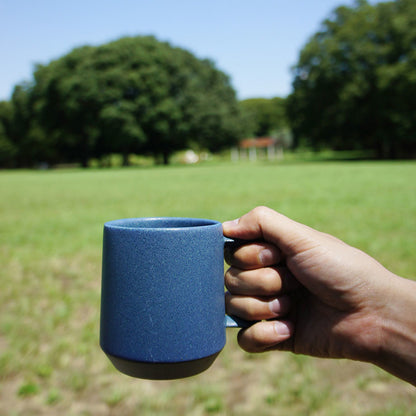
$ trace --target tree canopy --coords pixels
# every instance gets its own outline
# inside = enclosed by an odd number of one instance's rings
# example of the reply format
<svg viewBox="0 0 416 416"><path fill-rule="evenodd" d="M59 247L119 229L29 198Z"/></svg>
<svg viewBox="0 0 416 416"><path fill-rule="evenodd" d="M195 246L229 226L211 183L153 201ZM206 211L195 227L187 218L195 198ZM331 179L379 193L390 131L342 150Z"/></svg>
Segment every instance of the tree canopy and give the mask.
<svg viewBox="0 0 416 416"><path fill-rule="evenodd" d="M285 102L285 98L275 97L270 99L262 98L253 98L244 100L240 102L242 110L242 115L244 120L245 132L248 136L260 137L270 135L282 130L288 127L288 123L286 115Z"/></svg>
<svg viewBox="0 0 416 416"><path fill-rule="evenodd" d="M295 135L303 138L315 147L327 146L337 149L370 149L375 151L379 157L392 157L415 156L416 150L416 2L412 0L399 0L371 5L366 1L360 0L352 7L338 7L327 20L323 22L321 30L312 36L301 52L298 63L294 68L293 92L288 98L288 112Z"/></svg>
<svg viewBox="0 0 416 416"><path fill-rule="evenodd" d="M15 119L20 118L22 131L14 133L13 138L19 146L25 148L25 143L39 141L41 155L36 155L37 159L51 162L60 161L78 161L85 165L91 157L99 158L111 153L121 153L126 161L129 153L148 153L167 164L173 152L191 146L217 151L236 142L240 136L241 127L238 103L228 77L210 61L199 59L189 52L158 40L151 36L123 38L100 46L86 46L75 49L66 55L45 65L38 65L34 73L33 84L16 86L12 99Z"/></svg>

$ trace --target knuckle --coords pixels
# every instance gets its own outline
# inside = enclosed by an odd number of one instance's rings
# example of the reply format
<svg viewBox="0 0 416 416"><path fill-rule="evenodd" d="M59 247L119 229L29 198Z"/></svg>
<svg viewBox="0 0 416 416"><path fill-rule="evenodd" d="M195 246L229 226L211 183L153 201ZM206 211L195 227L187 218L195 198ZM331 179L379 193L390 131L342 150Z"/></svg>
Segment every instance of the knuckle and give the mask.
<svg viewBox="0 0 416 416"><path fill-rule="evenodd" d="M248 330L243 330L238 333L238 338L237 336L239 346L244 350L250 353L260 352L259 351L258 342L254 339L252 335L252 331Z"/></svg>
<svg viewBox="0 0 416 416"><path fill-rule="evenodd" d="M275 269L270 267L262 269L262 277L264 288L269 291L275 291L276 289L278 279L277 278L277 274Z"/></svg>
<svg viewBox="0 0 416 416"><path fill-rule="evenodd" d="M239 280L233 273L233 271L231 267L226 273L225 276L225 285L228 290L232 293L238 289L239 285Z"/></svg>
<svg viewBox="0 0 416 416"><path fill-rule="evenodd" d="M260 291L262 295L267 296L272 296L280 291L281 287L281 282L278 274L275 269L271 267L267 267L259 270L256 281L257 281L258 290Z"/></svg>
<svg viewBox="0 0 416 416"><path fill-rule="evenodd" d="M265 216L269 213L270 209L268 207L264 206L258 206L252 210L253 213L257 218L261 218Z"/></svg>
<svg viewBox="0 0 416 416"><path fill-rule="evenodd" d="M248 352L254 353L261 352L265 350L267 346L264 341L267 336L266 332L264 328L261 324L256 324L249 328L240 332L238 335L238 342L241 348Z"/></svg>

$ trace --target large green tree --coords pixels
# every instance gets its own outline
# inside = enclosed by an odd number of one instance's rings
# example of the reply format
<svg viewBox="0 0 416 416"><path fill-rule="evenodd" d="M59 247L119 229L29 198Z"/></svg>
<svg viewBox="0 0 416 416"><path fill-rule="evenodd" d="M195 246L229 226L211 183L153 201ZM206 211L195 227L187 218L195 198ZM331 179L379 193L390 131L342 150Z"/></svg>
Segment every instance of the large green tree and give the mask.
<svg viewBox="0 0 416 416"><path fill-rule="evenodd" d="M238 103L227 76L217 69L211 61L199 59L189 52L149 36L143 37L128 37L97 47L87 46L75 49L68 54L44 66L38 66L34 74L34 84L30 91L30 106L34 117L61 159L79 161L86 165L90 157L100 157L110 153L121 153L126 161L129 153L148 153L167 164L171 154L192 144L213 151L219 150L234 143L239 137L240 128Z"/></svg>
<svg viewBox="0 0 416 416"><path fill-rule="evenodd" d="M288 112L296 137L302 137L315 147L327 146L337 149L372 149L381 157L416 156L416 2L412 0L400 0L372 5L362 0L351 7L338 7L322 25L321 30L312 36L301 52L298 63L294 68L293 92L288 99Z"/></svg>

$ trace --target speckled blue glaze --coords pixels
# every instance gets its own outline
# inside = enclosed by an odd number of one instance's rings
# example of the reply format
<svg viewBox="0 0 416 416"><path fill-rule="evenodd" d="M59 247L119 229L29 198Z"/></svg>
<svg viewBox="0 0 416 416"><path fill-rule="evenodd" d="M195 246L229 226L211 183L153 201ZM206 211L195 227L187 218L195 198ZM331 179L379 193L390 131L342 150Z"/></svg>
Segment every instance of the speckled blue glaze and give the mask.
<svg viewBox="0 0 416 416"><path fill-rule="evenodd" d="M137 218L111 221L104 225L100 342L102 349L108 354L128 360L150 363L173 363L200 359L219 352L225 346L223 259L224 240L221 223L211 220L183 218Z"/></svg>

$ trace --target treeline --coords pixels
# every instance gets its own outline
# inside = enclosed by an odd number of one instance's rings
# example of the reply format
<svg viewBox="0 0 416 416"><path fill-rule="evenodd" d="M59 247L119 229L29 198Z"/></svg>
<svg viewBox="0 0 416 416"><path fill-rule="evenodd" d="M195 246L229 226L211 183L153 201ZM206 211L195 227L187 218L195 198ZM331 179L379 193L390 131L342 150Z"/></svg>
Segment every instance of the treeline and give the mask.
<svg viewBox="0 0 416 416"><path fill-rule="evenodd" d="M121 153L126 163L129 153L150 154L168 164L171 153L192 145L212 151L233 145L240 138L239 107L228 77L207 60L200 60L187 51L156 40L152 37L128 37L97 47L88 46L75 49L67 55L44 66L37 66L32 83L16 86L10 102L1 104L0 117L3 130L1 141L1 161L3 165L10 159L17 166L27 166L37 160L51 164L62 162L79 162L85 167L91 158L102 158L111 153Z"/></svg>
<svg viewBox="0 0 416 416"><path fill-rule="evenodd" d="M399 0L371 5L363 0L358 0L353 7L341 6L334 10L305 45L293 70L293 92L286 98L238 100L229 78L210 61L199 59L189 52L151 37L128 37L96 47L88 46L78 48L57 60L36 67L31 82L16 85L10 101L0 102L0 167L29 167L38 164L79 163L86 167L92 158L103 160L112 153L121 154L126 165L130 154L152 155L161 163L167 163L174 152L187 148L216 152L234 146L244 137L276 135L291 131L292 145L317 149L326 148L338 150L371 150L379 158L416 157L416 2L412 0Z"/></svg>
<svg viewBox="0 0 416 416"><path fill-rule="evenodd" d="M370 5L367 1L357 0L354 7L339 7L323 22L320 30L312 36L301 51L297 65L293 69L293 93L288 97L287 111L296 140L314 148L326 148L347 150L356 149L372 150L378 158L407 158L416 156L416 0L398 0Z"/></svg>

